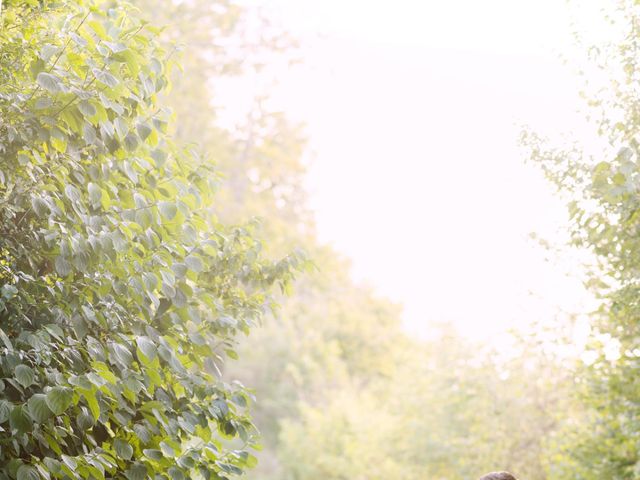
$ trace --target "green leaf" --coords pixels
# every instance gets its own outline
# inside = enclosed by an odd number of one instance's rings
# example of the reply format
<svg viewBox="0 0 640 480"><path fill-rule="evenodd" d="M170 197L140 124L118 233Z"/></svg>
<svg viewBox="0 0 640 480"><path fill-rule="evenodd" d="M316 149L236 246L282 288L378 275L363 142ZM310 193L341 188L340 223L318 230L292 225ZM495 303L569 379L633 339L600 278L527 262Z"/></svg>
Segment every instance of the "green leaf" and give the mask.
<svg viewBox="0 0 640 480"><path fill-rule="evenodd" d="M41 72L45 69L45 64L43 60L39 58L30 64L30 71L33 79L37 79L37 74Z"/></svg>
<svg viewBox="0 0 640 480"><path fill-rule="evenodd" d="M161 201L163 202L159 202L158 207L162 215L168 220L172 220L176 216L177 212L177 208L175 202Z"/></svg>
<svg viewBox="0 0 640 480"><path fill-rule="evenodd" d="M73 391L69 388L57 386L51 389L46 395L46 403L47 405L55 415L60 415L65 412L67 408L71 405L73 398Z"/></svg>
<svg viewBox="0 0 640 480"><path fill-rule="evenodd" d="M58 325L54 324L49 324L44 327L50 335L54 336L55 338L59 340L63 340L64 334L62 330Z"/></svg>
<svg viewBox="0 0 640 480"><path fill-rule="evenodd" d="M153 273L145 272L143 274L143 278L144 284L149 292L151 292L157 288L158 282L157 278Z"/></svg>
<svg viewBox="0 0 640 480"><path fill-rule="evenodd" d="M15 406L12 410L9 416L9 421L11 429L15 430L19 433L25 433L31 430L32 426L31 418L22 406Z"/></svg>
<svg viewBox="0 0 640 480"><path fill-rule="evenodd" d="M179 468L175 467L170 467L168 471L169 475L170 476L172 480L184 480L184 475L182 471Z"/></svg>
<svg viewBox="0 0 640 480"><path fill-rule="evenodd" d="M238 393L238 394L233 395L231 399L235 404L241 407L245 407L247 406L247 402L246 398L242 395Z"/></svg>
<svg viewBox="0 0 640 480"><path fill-rule="evenodd" d="M97 398L95 394L92 390L82 390L82 394L90 410L94 420L98 420L101 412L99 404Z"/></svg>
<svg viewBox="0 0 640 480"><path fill-rule="evenodd" d="M59 93L61 90L61 84L59 78L49 73L44 72L40 72L37 76L36 80L38 85L45 90L51 93Z"/></svg>
<svg viewBox="0 0 640 480"><path fill-rule="evenodd" d="M162 452L160 450L156 449L144 449L143 452L144 455L152 460L157 461L162 460L163 456Z"/></svg>
<svg viewBox="0 0 640 480"><path fill-rule="evenodd" d="M131 353L128 348L123 345L116 342L112 342L111 346L115 359L119 362L126 366L130 366L133 360L133 357Z"/></svg>
<svg viewBox="0 0 640 480"><path fill-rule="evenodd" d="M123 117L116 117L113 122L114 126L119 138L122 139L126 136L129 131L129 126L128 124Z"/></svg>
<svg viewBox="0 0 640 480"><path fill-rule="evenodd" d="M74 185L70 184L69 184L64 187L65 195L73 202L78 202L81 200L81 196L79 191Z"/></svg>
<svg viewBox="0 0 640 480"><path fill-rule="evenodd" d="M120 43L116 43L107 41L102 42L114 53L119 53L123 51L127 48L124 44Z"/></svg>
<svg viewBox="0 0 640 480"><path fill-rule="evenodd" d="M38 110L49 108L53 103L52 99L48 97L41 97L40 99L39 97L35 104L35 109Z"/></svg>
<svg viewBox="0 0 640 480"><path fill-rule="evenodd" d="M95 68L92 70L96 79L101 83L108 87L112 88L116 87L119 83L118 79L110 73L99 69Z"/></svg>
<svg viewBox="0 0 640 480"><path fill-rule="evenodd" d="M100 377L110 383L115 385L119 382L118 377L116 377L110 369L109 366L102 362L97 361L92 363L92 365Z"/></svg>
<svg viewBox="0 0 640 480"><path fill-rule="evenodd" d="M78 465L76 459L70 456L66 455L61 455L62 462L72 471L76 470L76 469Z"/></svg>
<svg viewBox="0 0 640 480"><path fill-rule="evenodd" d="M34 211L39 217L43 217L49 214L49 209L47 203L43 199L38 196L34 196L32 199L32 207Z"/></svg>
<svg viewBox="0 0 640 480"><path fill-rule="evenodd" d="M5 422L9 419L10 413L12 409L12 405L6 400L0 400L0 423L4 423Z"/></svg>
<svg viewBox="0 0 640 480"><path fill-rule="evenodd" d="M16 476L17 480L40 480L40 477L36 468L30 465L25 464L19 467L17 471L17 475Z"/></svg>
<svg viewBox="0 0 640 480"><path fill-rule="evenodd" d="M149 362L153 361L156 356L157 348L153 341L147 337L141 336L136 338L137 346Z"/></svg>
<svg viewBox="0 0 640 480"><path fill-rule="evenodd" d="M125 147L129 152L133 151L137 148L139 143L137 135L131 132L130 132L125 136L124 141Z"/></svg>
<svg viewBox="0 0 640 480"><path fill-rule="evenodd" d="M149 136L152 132L152 130L148 125L144 124L138 124L136 127L137 132L142 141L145 141Z"/></svg>
<svg viewBox="0 0 640 480"><path fill-rule="evenodd" d="M6 334L1 328L0 330L0 339L8 350L13 350L13 346L9 338Z"/></svg>
<svg viewBox="0 0 640 480"><path fill-rule="evenodd" d="M194 459L188 456L183 456L178 459L177 462L182 468L189 469L194 467L195 463Z"/></svg>
<svg viewBox="0 0 640 480"><path fill-rule="evenodd" d="M176 456L174 449L167 443L165 442L160 442L160 444L159 445L164 456L172 458Z"/></svg>
<svg viewBox="0 0 640 480"><path fill-rule="evenodd" d="M614 184L620 186L625 184L626 180L626 179L625 175L619 172L618 172L613 175L612 180Z"/></svg>
<svg viewBox="0 0 640 480"><path fill-rule="evenodd" d="M191 256L186 257L184 261L185 263L189 268L190 269L195 272L200 272L204 269L204 265L202 261L198 256L194 255L189 255Z"/></svg>
<svg viewBox="0 0 640 480"><path fill-rule="evenodd" d="M6 301L10 300L16 296L18 292L17 286L10 284L4 284L0 289L0 296ZM8 344L5 340L5 344L9 350L13 348L9 340ZM6 336L3 331L1 335ZM8 341L8 336L7 339Z"/></svg>
<svg viewBox="0 0 640 480"><path fill-rule="evenodd" d="M89 102L85 100L79 102L78 107L79 111L86 117L92 117L96 115L97 111L94 105L93 105Z"/></svg>
<svg viewBox="0 0 640 480"><path fill-rule="evenodd" d="M45 457L42 461L44 465L49 471L50 472L55 474L56 472L57 474L60 469L60 462L57 460L53 458L49 457Z"/></svg>
<svg viewBox="0 0 640 480"><path fill-rule="evenodd" d="M116 438L113 443L113 446L115 451L119 457L125 460L131 460L133 453L133 447L128 443L122 439Z"/></svg>
<svg viewBox="0 0 640 480"><path fill-rule="evenodd" d="M247 467L249 468L253 468L257 466L258 462L257 458L255 456L248 454L245 462Z"/></svg>
<svg viewBox="0 0 640 480"><path fill-rule="evenodd" d="M140 463L136 462L125 472L125 475L128 480L144 480L147 475L147 469L145 465Z"/></svg>
<svg viewBox="0 0 640 480"><path fill-rule="evenodd" d="M77 418L77 423L80 428L84 431L88 430L95 425L95 419L92 413L91 413L84 407L82 407L81 412Z"/></svg>
<svg viewBox="0 0 640 480"><path fill-rule="evenodd" d="M46 395L42 394L34 394L27 403L27 407L30 415L33 420L37 423L42 424L54 414L49 408L46 401Z"/></svg>
<svg viewBox="0 0 640 480"><path fill-rule="evenodd" d="M142 425L138 424L133 425L133 429L138 439L144 444L149 443L151 440L151 434L147 428Z"/></svg>
<svg viewBox="0 0 640 480"><path fill-rule="evenodd" d="M57 138L52 136L50 139L50 142L53 148L59 152L64 153L66 152L68 144L66 140L66 139Z"/></svg>
<svg viewBox="0 0 640 480"><path fill-rule="evenodd" d="M54 263L55 265L56 272L63 277L68 276L72 270L72 266L68 260L62 256L57 256Z"/></svg>
<svg viewBox="0 0 640 480"><path fill-rule="evenodd" d="M33 384L35 380L35 375L33 371L30 367L21 364L15 367L14 372L14 377L19 384L26 388Z"/></svg>
<svg viewBox="0 0 640 480"><path fill-rule="evenodd" d="M119 61L127 64L127 67L131 75L137 76L140 68L138 56L133 53L130 49L118 53L114 55L113 54L113 58Z"/></svg>
<svg viewBox="0 0 640 480"><path fill-rule="evenodd" d="M92 145L96 143L97 137L96 132L93 126L87 122L85 122L82 128L83 130L83 138L87 144Z"/></svg>
<svg viewBox="0 0 640 480"><path fill-rule="evenodd" d="M104 40L104 39L108 38L108 36L104 26L100 21L96 20L89 20L87 23L99 37L100 38Z"/></svg>
<svg viewBox="0 0 640 480"><path fill-rule="evenodd" d="M101 204L102 192L99 186L94 183L90 182L89 181L88 187L89 197L91 201L94 206L99 205Z"/></svg>

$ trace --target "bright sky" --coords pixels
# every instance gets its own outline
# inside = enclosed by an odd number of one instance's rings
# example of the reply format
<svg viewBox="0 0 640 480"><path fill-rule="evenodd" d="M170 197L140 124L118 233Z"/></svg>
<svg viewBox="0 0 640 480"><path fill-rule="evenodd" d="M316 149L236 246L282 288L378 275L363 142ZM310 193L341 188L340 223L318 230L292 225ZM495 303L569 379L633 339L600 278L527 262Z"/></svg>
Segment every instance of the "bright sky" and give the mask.
<svg viewBox="0 0 640 480"><path fill-rule="evenodd" d="M320 236L353 260L355 278L368 282L382 294L404 304L407 329L420 335L427 335L429 321L451 321L470 335L483 338L529 321L551 319L558 311L585 312L590 300L575 274L575 261L567 254L544 261L549 254L528 238L530 231L557 242L563 238L558 229L566 220L564 208L535 168L526 164L517 146L518 124L527 124L545 133L586 129L577 113L579 83L557 58L571 49L570 16L564 0L483 0L432 1L428 0L267 0L250 2L268 6L283 26L303 40L304 64L278 73L279 85L274 91L274 104L307 123L314 159L308 180Z"/></svg>

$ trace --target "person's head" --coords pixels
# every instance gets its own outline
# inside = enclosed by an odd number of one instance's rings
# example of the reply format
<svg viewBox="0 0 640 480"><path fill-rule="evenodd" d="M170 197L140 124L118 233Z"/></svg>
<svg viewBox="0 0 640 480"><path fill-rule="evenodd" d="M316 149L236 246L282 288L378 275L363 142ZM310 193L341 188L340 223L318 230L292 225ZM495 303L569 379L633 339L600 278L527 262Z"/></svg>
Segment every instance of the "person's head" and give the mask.
<svg viewBox="0 0 640 480"><path fill-rule="evenodd" d="M518 480L513 475L508 472L504 471L500 471L502 472L492 472L484 475L478 480Z"/></svg>

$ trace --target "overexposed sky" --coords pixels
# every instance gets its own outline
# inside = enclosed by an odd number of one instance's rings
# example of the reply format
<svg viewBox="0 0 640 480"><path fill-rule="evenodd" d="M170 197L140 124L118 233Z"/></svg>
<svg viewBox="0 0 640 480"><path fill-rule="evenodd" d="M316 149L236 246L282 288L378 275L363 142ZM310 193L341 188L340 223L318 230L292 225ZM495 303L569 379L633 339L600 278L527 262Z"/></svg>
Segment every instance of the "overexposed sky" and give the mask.
<svg viewBox="0 0 640 480"><path fill-rule="evenodd" d="M272 105L307 123L314 160L307 179L320 237L353 260L355 278L371 283L380 293L402 303L408 330L427 336L430 321L451 321L470 335L483 338L531 321L551 319L558 311L579 312L589 309L589 298L576 275L576 262L569 253L546 261L547 253L528 237L534 231L553 241L563 241L561 226L567 221L564 208L534 166L526 165L517 144L519 125L526 124L546 134L586 130L583 120L576 112L580 82L557 57L572 52L571 11L563 0L516 1L342 0L253 0L248 3L267 7L271 15L303 42L303 64L293 67L279 67ZM583 26L597 16L596 1L580 11Z"/></svg>

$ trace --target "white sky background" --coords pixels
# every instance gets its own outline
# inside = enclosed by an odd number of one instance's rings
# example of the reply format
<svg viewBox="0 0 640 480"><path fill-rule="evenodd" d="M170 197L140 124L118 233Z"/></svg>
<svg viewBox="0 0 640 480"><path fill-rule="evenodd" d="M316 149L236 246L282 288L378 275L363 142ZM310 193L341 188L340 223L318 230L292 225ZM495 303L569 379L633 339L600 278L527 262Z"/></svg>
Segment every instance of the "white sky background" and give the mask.
<svg viewBox="0 0 640 480"><path fill-rule="evenodd" d="M579 82L557 57L571 49L570 12L563 0L483 0L377 0L245 0L250 4L269 7L270 15L303 42L304 64L294 67L279 66L272 105L307 123L314 158L307 181L321 239L353 260L354 276L373 285L378 292L404 304L404 321L410 332L428 336L430 321L450 321L474 337L483 338L531 321L551 319L558 311L585 312L590 301L575 273L575 260L570 257L545 261L548 253L527 237L532 230L555 242L564 239L559 229L567 220L564 208L534 166L526 165L517 144L520 123L546 133L586 130L580 115L576 115ZM246 79L227 93L241 102L254 80ZM587 22L598 10L586 14L581 10Z"/></svg>

